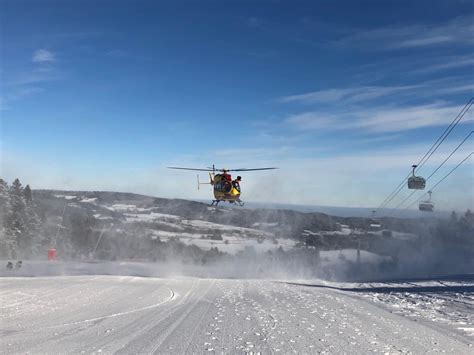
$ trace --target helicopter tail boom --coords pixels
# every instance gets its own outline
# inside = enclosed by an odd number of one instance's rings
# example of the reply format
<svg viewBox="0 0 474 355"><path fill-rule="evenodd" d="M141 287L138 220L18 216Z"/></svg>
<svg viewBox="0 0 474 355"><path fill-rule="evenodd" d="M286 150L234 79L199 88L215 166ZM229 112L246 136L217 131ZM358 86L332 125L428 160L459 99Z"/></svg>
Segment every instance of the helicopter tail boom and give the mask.
<svg viewBox="0 0 474 355"><path fill-rule="evenodd" d="M205 184L209 185L212 184L212 179L211 177L211 182L209 183L201 183L199 179L199 175L197 175L197 184L198 190L200 189L200 185L207 185Z"/></svg>

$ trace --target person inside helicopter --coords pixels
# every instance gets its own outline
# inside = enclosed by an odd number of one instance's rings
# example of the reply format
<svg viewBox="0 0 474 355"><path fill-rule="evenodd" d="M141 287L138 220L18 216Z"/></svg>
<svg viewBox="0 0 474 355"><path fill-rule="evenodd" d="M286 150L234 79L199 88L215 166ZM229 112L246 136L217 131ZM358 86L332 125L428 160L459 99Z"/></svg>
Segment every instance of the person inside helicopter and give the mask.
<svg viewBox="0 0 474 355"><path fill-rule="evenodd" d="M222 191L227 194L228 192L229 194L232 188L232 178L231 176L226 169L223 169L222 178Z"/></svg>
<svg viewBox="0 0 474 355"><path fill-rule="evenodd" d="M233 187L240 193L241 191L240 184L241 180L241 176L236 176L238 177L234 180L232 182Z"/></svg>
<svg viewBox="0 0 474 355"><path fill-rule="evenodd" d="M232 177L231 176L228 172L228 171L224 169L222 175L223 180L229 182L229 184L232 180Z"/></svg>

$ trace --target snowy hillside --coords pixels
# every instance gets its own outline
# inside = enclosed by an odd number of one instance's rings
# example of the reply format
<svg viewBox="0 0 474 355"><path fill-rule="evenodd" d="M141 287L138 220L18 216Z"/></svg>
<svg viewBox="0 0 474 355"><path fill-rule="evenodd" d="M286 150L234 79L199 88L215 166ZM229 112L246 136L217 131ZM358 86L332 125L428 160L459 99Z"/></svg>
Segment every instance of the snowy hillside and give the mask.
<svg viewBox="0 0 474 355"><path fill-rule="evenodd" d="M11 246L3 251L2 258L38 260L45 259L49 248L56 249L58 260L91 261L147 261L188 265L213 265L212 272L221 268L226 276L268 277L285 275L295 277L317 277L336 280L393 277L406 275L417 276L467 272L473 269L471 254L472 246L468 239L473 218L469 211L462 217L452 216L450 221L431 219L358 218L354 217L346 218L288 210L211 207L201 202L158 198L127 193L87 191L41 191L32 192L28 202L30 216L24 219L37 221L9 242ZM6 210L12 217L15 212ZM459 240L453 244L453 237Z"/></svg>
<svg viewBox="0 0 474 355"><path fill-rule="evenodd" d="M58 234L59 240L74 229L81 229L81 237L89 247L82 250L83 255L93 252L94 257L109 258L113 255L128 258L149 258L150 255L129 254L115 250L113 241L127 235L136 241L144 239L162 243L178 241L188 246L195 246L207 251L217 248L219 252L233 254L250 250L260 253L278 249L284 251L297 247L309 247L325 250L362 248L368 252L390 256L394 255L392 245L401 239L395 236L403 234L395 232L392 243L386 243L385 235L381 231L369 232L371 220L366 218L348 218L334 217L319 213L306 213L288 210L232 208L210 207L204 203L182 200L171 200L125 193L95 192L35 191L35 198L39 209L50 223L52 231L57 224L61 225ZM389 227L396 227L402 231L409 229L413 221L387 219L385 223ZM404 233L411 236L408 241L417 239L416 235ZM78 226L73 224L76 219L81 221Z"/></svg>

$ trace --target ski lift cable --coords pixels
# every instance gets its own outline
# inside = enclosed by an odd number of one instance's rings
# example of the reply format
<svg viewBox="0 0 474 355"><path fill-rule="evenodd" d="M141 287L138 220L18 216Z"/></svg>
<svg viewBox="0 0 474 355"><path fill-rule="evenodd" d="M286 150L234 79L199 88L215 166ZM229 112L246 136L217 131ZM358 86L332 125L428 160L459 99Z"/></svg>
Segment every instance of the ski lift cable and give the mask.
<svg viewBox="0 0 474 355"><path fill-rule="evenodd" d="M474 132L474 131L471 131L463 140L451 153L433 172L426 180L427 181L446 163L451 157L466 141Z"/></svg>
<svg viewBox="0 0 474 355"><path fill-rule="evenodd" d="M462 161L447 174L441 179L432 187L428 190L431 191L432 191L442 182L452 173L468 159L474 154L474 152L472 152L466 156ZM405 208L407 209L411 207L422 199L429 193L425 193L425 194L411 204L407 207Z"/></svg>
<svg viewBox="0 0 474 355"><path fill-rule="evenodd" d="M433 190L453 172L461 165L471 156L474 154L474 152L472 152L466 156L460 163L447 174L433 186L430 190L431 191ZM407 207L405 208L407 209L413 206L414 204L418 202L425 197L428 193L425 193L425 194L411 204Z"/></svg>
<svg viewBox="0 0 474 355"><path fill-rule="evenodd" d="M467 111L469 110L472 104L474 98L472 97L465 105L455 118L431 147L425 154L421 159L417 165L419 165L418 169L422 167L425 163L437 149L439 146L454 128ZM410 172L395 189L382 203L379 208L385 208L398 194L402 189L404 184L411 175ZM436 145L436 147L433 151L433 149ZM428 155L428 157L425 161L425 159Z"/></svg>
<svg viewBox="0 0 474 355"><path fill-rule="evenodd" d="M390 199L388 199L382 207L383 208L387 208L387 207L394 198L402 191L405 186L405 184L409 176L411 176L411 174L410 174L402 181L398 188Z"/></svg>
<svg viewBox="0 0 474 355"><path fill-rule="evenodd" d="M462 114L458 114L459 118L458 118L456 123L451 127L444 137L437 145L435 148L429 155L424 162L417 164L419 165L416 169L420 169L428 160L434 153L447 137L455 127L469 110L472 105L473 98L471 98L471 100L465 106L461 112L462 112Z"/></svg>
<svg viewBox="0 0 474 355"><path fill-rule="evenodd" d="M473 104L474 97L471 97L458 114L438 138L435 142L420 160L418 164L416 164L420 166L417 168L421 168L437 149L463 117ZM379 209L385 208L398 194L402 189L404 184L411 175L411 172L402 181L385 199L382 203L378 208Z"/></svg>
<svg viewBox="0 0 474 355"><path fill-rule="evenodd" d="M474 131L471 131L463 140L450 154L431 174L426 180L427 181L447 162L452 156L466 141L474 132ZM398 209L401 205L402 205L412 196L418 191L416 190L413 191L413 192L394 208Z"/></svg>
<svg viewBox="0 0 474 355"><path fill-rule="evenodd" d="M415 194L417 190L413 190L415 191L412 191L410 195L400 202L395 208L396 209L400 208L401 204L402 205Z"/></svg>
<svg viewBox="0 0 474 355"><path fill-rule="evenodd" d="M437 144L440 140L447 137L451 131L457 124L460 120L462 114L462 117L466 111L467 112L470 108L473 102L474 98L474 97L471 97L458 114L443 132L440 136L431 147L425 154L418 163L417 165L424 164L423 160L425 159L425 158Z"/></svg>
<svg viewBox="0 0 474 355"><path fill-rule="evenodd" d="M402 181L395 189L391 194L389 194L379 207L378 209L385 208L385 207L399 192L403 187L408 178L412 175L411 174L410 172ZM393 198L392 196L393 194Z"/></svg>

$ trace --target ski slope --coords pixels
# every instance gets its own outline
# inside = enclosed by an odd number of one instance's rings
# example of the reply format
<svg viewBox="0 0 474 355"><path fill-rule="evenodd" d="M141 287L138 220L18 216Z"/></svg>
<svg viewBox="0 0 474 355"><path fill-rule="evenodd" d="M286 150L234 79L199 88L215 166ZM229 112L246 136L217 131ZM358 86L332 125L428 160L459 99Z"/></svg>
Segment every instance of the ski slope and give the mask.
<svg viewBox="0 0 474 355"><path fill-rule="evenodd" d="M414 319L391 311L386 305L371 301L358 292L346 291L334 287L309 285L279 281L259 280L181 278L148 278L131 276L92 275L29 277L0 277L0 332L2 339L1 354L24 353L120 353L124 354L145 353L365 353L373 352L404 353L448 352L454 354L472 354L474 338L448 327L439 326L422 317Z"/></svg>

